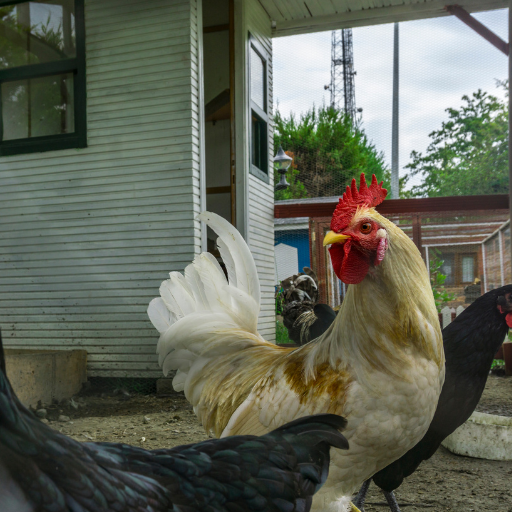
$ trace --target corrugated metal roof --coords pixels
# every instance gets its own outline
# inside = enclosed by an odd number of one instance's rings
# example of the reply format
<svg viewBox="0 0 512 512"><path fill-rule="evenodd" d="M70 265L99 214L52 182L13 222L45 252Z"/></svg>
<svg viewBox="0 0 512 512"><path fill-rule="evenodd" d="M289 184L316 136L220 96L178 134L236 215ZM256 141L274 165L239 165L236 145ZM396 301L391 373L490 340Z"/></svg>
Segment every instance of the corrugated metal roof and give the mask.
<svg viewBox="0 0 512 512"><path fill-rule="evenodd" d="M469 12L485 11L509 7L509 0L358 0L259 0L273 22L273 36L275 37L337 29L420 19L450 15L445 11L445 6L451 4L458 4Z"/></svg>

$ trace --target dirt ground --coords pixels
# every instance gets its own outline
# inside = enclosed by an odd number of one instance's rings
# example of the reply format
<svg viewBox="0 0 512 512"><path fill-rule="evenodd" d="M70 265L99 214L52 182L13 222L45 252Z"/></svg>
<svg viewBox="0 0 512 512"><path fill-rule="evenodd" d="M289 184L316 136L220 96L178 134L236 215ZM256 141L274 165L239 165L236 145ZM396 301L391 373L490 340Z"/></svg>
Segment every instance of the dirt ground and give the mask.
<svg viewBox="0 0 512 512"><path fill-rule="evenodd" d="M129 396L122 392L98 395L90 393L75 398L72 402L47 407L47 420L52 427L80 441L86 440L121 442L150 449L197 442L208 438L182 394L162 398L140 395ZM505 462L476 459L454 455L441 447L433 458L421 465L417 472L408 478L396 494L403 512L432 510L436 512L512 512L512 461ZM483 412L512 416L512 378L490 376L482 399L477 409ZM382 494L372 485L367 501L366 512L387 511ZM62 415L69 417L67 421L57 420Z"/></svg>

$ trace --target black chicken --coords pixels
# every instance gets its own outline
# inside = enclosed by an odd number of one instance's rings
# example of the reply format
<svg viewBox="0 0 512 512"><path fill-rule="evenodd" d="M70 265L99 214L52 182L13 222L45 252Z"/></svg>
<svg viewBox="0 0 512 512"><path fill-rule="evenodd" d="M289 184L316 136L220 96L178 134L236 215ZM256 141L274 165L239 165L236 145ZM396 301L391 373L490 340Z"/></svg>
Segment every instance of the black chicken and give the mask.
<svg viewBox="0 0 512 512"><path fill-rule="evenodd" d="M302 418L287 424L264 436L237 436L167 449L147 450L117 443L79 443L42 423L19 402L5 374L5 362L0 338L0 512L176 512L309 511L313 495L324 483L328 475L330 446L347 449L348 443L340 431L347 422L339 416L327 414Z"/></svg>
<svg viewBox="0 0 512 512"><path fill-rule="evenodd" d="M419 443L400 458L374 475L373 480L384 492L387 501L392 512L400 512L399 506L393 493L402 483L403 479L411 475L423 461L429 459L439 447L442 441L452 433L470 417L478 403L485 387L494 356L512 325L512 285L508 285L489 292L478 298L442 331L446 360L446 376L435 414L428 431ZM353 503L362 510L370 483L369 479L362 487Z"/></svg>
<svg viewBox="0 0 512 512"><path fill-rule="evenodd" d="M303 267L304 272L290 277L282 281L281 285L283 289L283 323L287 329L289 338L294 342L302 345L320 336L332 323L336 317L336 313L329 305L317 303L318 297L318 280L315 272L308 267Z"/></svg>

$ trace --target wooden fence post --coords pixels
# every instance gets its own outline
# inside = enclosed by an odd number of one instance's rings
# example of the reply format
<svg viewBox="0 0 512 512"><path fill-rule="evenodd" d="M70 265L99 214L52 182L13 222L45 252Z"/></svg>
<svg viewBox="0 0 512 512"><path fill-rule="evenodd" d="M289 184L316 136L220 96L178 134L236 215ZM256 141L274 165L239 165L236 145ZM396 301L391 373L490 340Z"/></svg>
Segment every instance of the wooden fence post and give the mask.
<svg viewBox="0 0 512 512"><path fill-rule="evenodd" d="M441 310L442 318L443 318L442 327L443 329L449 325L451 323L452 319L452 313L451 309L447 306L446 306Z"/></svg>

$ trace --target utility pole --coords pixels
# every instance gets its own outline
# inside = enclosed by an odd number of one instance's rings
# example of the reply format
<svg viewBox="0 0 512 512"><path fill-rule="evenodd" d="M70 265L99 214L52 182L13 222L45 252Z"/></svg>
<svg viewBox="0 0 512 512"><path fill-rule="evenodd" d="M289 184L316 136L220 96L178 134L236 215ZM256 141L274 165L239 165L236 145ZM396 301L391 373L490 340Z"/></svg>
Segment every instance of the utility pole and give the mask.
<svg viewBox="0 0 512 512"><path fill-rule="evenodd" d="M392 121L392 151L391 188L391 199L399 199L399 24L395 21L394 28L394 45L393 68L393 98Z"/></svg>
<svg viewBox="0 0 512 512"><path fill-rule="evenodd" d="M508 43L509 45L508 68L509 90L512 85L512 14L512 0L509 0L509 25L508 29L509 35ZM511 223L510 222L511 243L512 241L512 157L510 149L509 150L509 208ZM509 149L512 148L512 96L509 92L508 98L509 106ZM512 263L512 242L511 245L511 253L509 255Z"/></svg>

